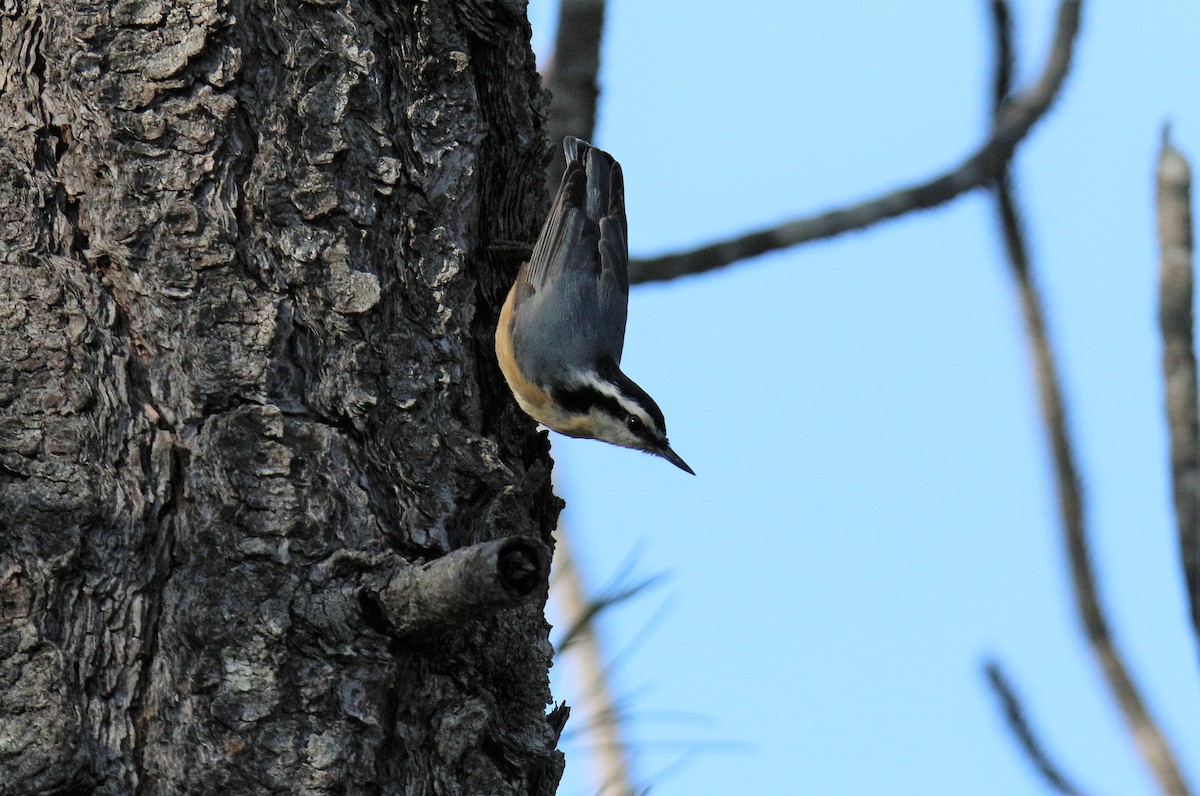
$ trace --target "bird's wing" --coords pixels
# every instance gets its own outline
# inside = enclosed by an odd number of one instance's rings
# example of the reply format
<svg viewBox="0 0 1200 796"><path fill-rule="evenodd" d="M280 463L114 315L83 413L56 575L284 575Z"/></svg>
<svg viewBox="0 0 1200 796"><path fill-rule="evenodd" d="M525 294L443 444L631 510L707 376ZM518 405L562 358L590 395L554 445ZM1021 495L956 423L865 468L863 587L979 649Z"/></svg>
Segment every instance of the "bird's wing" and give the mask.
<svg viewBox="0 0 1200 796"><path fill-rule="evenodd" d="M620 362L627 314L628 290L628 253L623 181L620 166L609 154L573 137L564 141L567 166L549 214L531 256L515 317L514 335L519 348L537 353L530 365L552 369L563 361L585 363L608 357Z"/></svg>
<svg viewBox="0 0 1200 796"><path fill-rule="evenodd" d="M578 271L592 268L591 261L595 251L595 244L590 242L588 219L584 213L587 195L587 176L584 161L569 159L560 184L531 256L527 277L530 286L537 292L555 283L563 269Z"/></svg>
<svg viewBox="0 0 1200 796"><path fill-rule="evenodd" d="M599 315L605 319L605 334L614 349L604 353L620 363L627 317L628 295L628 235L624 196L623 174L620 165L609 154L593 148L590 158L589 177L595 174L598 194L595 205L600 235L598 248L600 257L600 274L598 293ZM588 179L589 211L592 206L592 180Z"/></svg>

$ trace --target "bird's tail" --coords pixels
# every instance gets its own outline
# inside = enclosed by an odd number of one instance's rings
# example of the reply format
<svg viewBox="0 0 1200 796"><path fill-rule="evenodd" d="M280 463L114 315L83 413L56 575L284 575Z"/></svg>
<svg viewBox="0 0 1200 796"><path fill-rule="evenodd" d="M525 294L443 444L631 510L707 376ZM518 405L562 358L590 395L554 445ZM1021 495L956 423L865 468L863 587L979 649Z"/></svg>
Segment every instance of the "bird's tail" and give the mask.
<svg viewBox="0 0 1200 796"><path fill-rule="evenodd" d="M607 216L624 215L624 196L623 177L620 167L610 154L576 137L568 136L563 139L564 152L567 162L567 175L574 171L573 164L582 165L586 177L585 198L581 205L587 217L595 221Z"/></svg>

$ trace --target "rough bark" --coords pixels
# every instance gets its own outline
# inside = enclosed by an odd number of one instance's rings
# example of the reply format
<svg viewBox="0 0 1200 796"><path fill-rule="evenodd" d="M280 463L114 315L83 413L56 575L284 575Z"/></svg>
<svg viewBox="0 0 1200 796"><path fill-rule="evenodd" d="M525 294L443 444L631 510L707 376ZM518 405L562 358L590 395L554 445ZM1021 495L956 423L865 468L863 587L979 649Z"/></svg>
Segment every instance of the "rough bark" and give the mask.
<svg viewBox="0 0 1200 796"><path fill-rule="evenodd" d="M412 566L461 548L519 534L532 551L548 541L559 505L550 490L548 444L510 402L490 357L492 323L517 263L493 253L533 239L545 204L543 107L521 3L514 0L365 1L29 0L1 5L0 173L0 720L0 793L374 793L511 794L552 793L562 766L548 704L544 585L415 634L398 634L381 595Z"/></svg>

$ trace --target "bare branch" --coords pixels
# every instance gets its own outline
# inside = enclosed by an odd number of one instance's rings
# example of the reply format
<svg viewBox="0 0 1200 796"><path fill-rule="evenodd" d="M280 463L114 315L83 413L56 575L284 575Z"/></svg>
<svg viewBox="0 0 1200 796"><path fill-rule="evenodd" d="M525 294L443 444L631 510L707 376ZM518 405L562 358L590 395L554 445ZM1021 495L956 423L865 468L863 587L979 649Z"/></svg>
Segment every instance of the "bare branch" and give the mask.
<svg viewBox="0 0 1200 796"><path fill-rule="evenodd" d="M992 104L993 116L997 115L1000 109L1008 99L1012 91L1012 82L1015 69L1015 51L1013 38L1011 9L1007 0L993 0L989 4L991 12L995 49Z"/></svg>
<svg viewBox="0 0 1200 796"><path fill-rule="evenodd" d="M555 553L556 595L564 612L573 624L571 651L575 658L579 674L579 703L586 717L588 733L593 739L596 791L599 796L623 796L637 792L630 769L628 749L622 738L618 708L610 690L600 643L591 622L578 623L578 618L589 611L587 593L571 553L569 536L561 518L555 534Z"/></svg>
<svg viewBox="0 0 1200 796"><path fill-rule="evenodd" d="M1144 703L1113 641L1098 593L1087 534L1082 489L1073 451L1059 377L1048 338L1040 296L1034 282L1019 213L1012 195L1010 182L1005 175L995 188L1003 236L1012 272L1016 281L1037 378L1042 414L1053 457L1064 538L1068 553L1078 615L1093 653L1096 657L1143 757L1165 793L1180 796L1189 793L1169 745Z"/></svg>
<svg viewBox="0 0 1200 796"><path fill-rule="evenodd" d="M1143 757L1167 795L1180 796L1188 793L1170 747L1142 700L1114 643L1099 599L1086 531L1082 490L1067 427L1067 420L1056 367L1047 337L1040 297L1033 282L1016 211L1006 179L997 194L1011 266L1017 282L1038 381L1043 416L1053 455L1063 530L1069 557L1078 614L1089 642Z"/></svg>
<svg viewBox="0 0 1200 796"><path fill-rule="evenodd" d="M997 662L989 660L984 667L989 684L1000 701L1008 727L1029 759L1049 786L1065 796L1083 796L1084 792L1072 784L1050 758L1029 723L1024 709L1010 682Z"/></svg>
<svg viewBox="0 0 1200 796"><path fill-rule="evenodd" d="M1163 367L1166 407L1171 443L1171 460L1175 510L1182 562L1189 593L1194 632L1200 637L1200 449L1200 419L1198 415L1197 368L1193 337L1193 245L1190 197L1191 179L1189 161L1169 142L1169 130L1164 129L1157 169L1157 210L1161 252L1159 320L1163 343Z"/></svg>
<svg viewBox="0 0 1200 796"><path fill-rule="evenodd" d="M594 130L599 92L598 79L605 7L605 0L561 0L554 55L544 71L543 80L552 95L547 130L554 146L554 156L548 168L549 191L552 196L558 187L559 177L565 169L565 157L559 144L565 135L574 135L590 141Z"/></svg>
<svg viewBox="0 0 1200 796"><path fill-rule="evenodd" d="M847 207L796 220L686 252L631 262L629 274L631 283L662 281L713 270L771 251L864 228L884 220L942 204L965 192L988 184L999 178L1018 145L1049 108L1056 97L1070 66L1083 3L1079 0L1062 0L1059 5L1055 34L1042 75L1034 86L1012 97L998 116L990 137L977 151L956 167L928 181Z"/></svg>
<svg viewBox="0 0 1200 796"><path fill-rule="evenodd" d="M479 616L481 612L494 611L515 606L534 598L546 587L549 567L549 551L541 541L533 537L524 536L507 538L460 548L425 564L406 566L398 572L378 594L373 595L395 635L402 636L459 623Z"/></svg>

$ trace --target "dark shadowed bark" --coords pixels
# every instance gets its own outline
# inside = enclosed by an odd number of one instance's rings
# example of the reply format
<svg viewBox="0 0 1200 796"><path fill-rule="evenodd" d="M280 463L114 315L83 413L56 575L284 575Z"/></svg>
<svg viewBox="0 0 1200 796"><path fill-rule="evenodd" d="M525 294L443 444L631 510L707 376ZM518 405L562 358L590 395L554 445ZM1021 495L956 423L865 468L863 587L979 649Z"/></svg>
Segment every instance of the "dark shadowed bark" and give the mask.
<svg viewBox="0 0 1200 796"><path fill-rule="evenodd" d="M517 263L499 254L534 238L545 202L543 108L521 4L514 0L223 2L216 0L33 1L3 4L0 174L0 793L332 793L549 794L561 771L556 725L547 720L549 647L543 613L546 549L559 506L550 489L548 446L503 390L491 352L492 325Z"/></svg>

